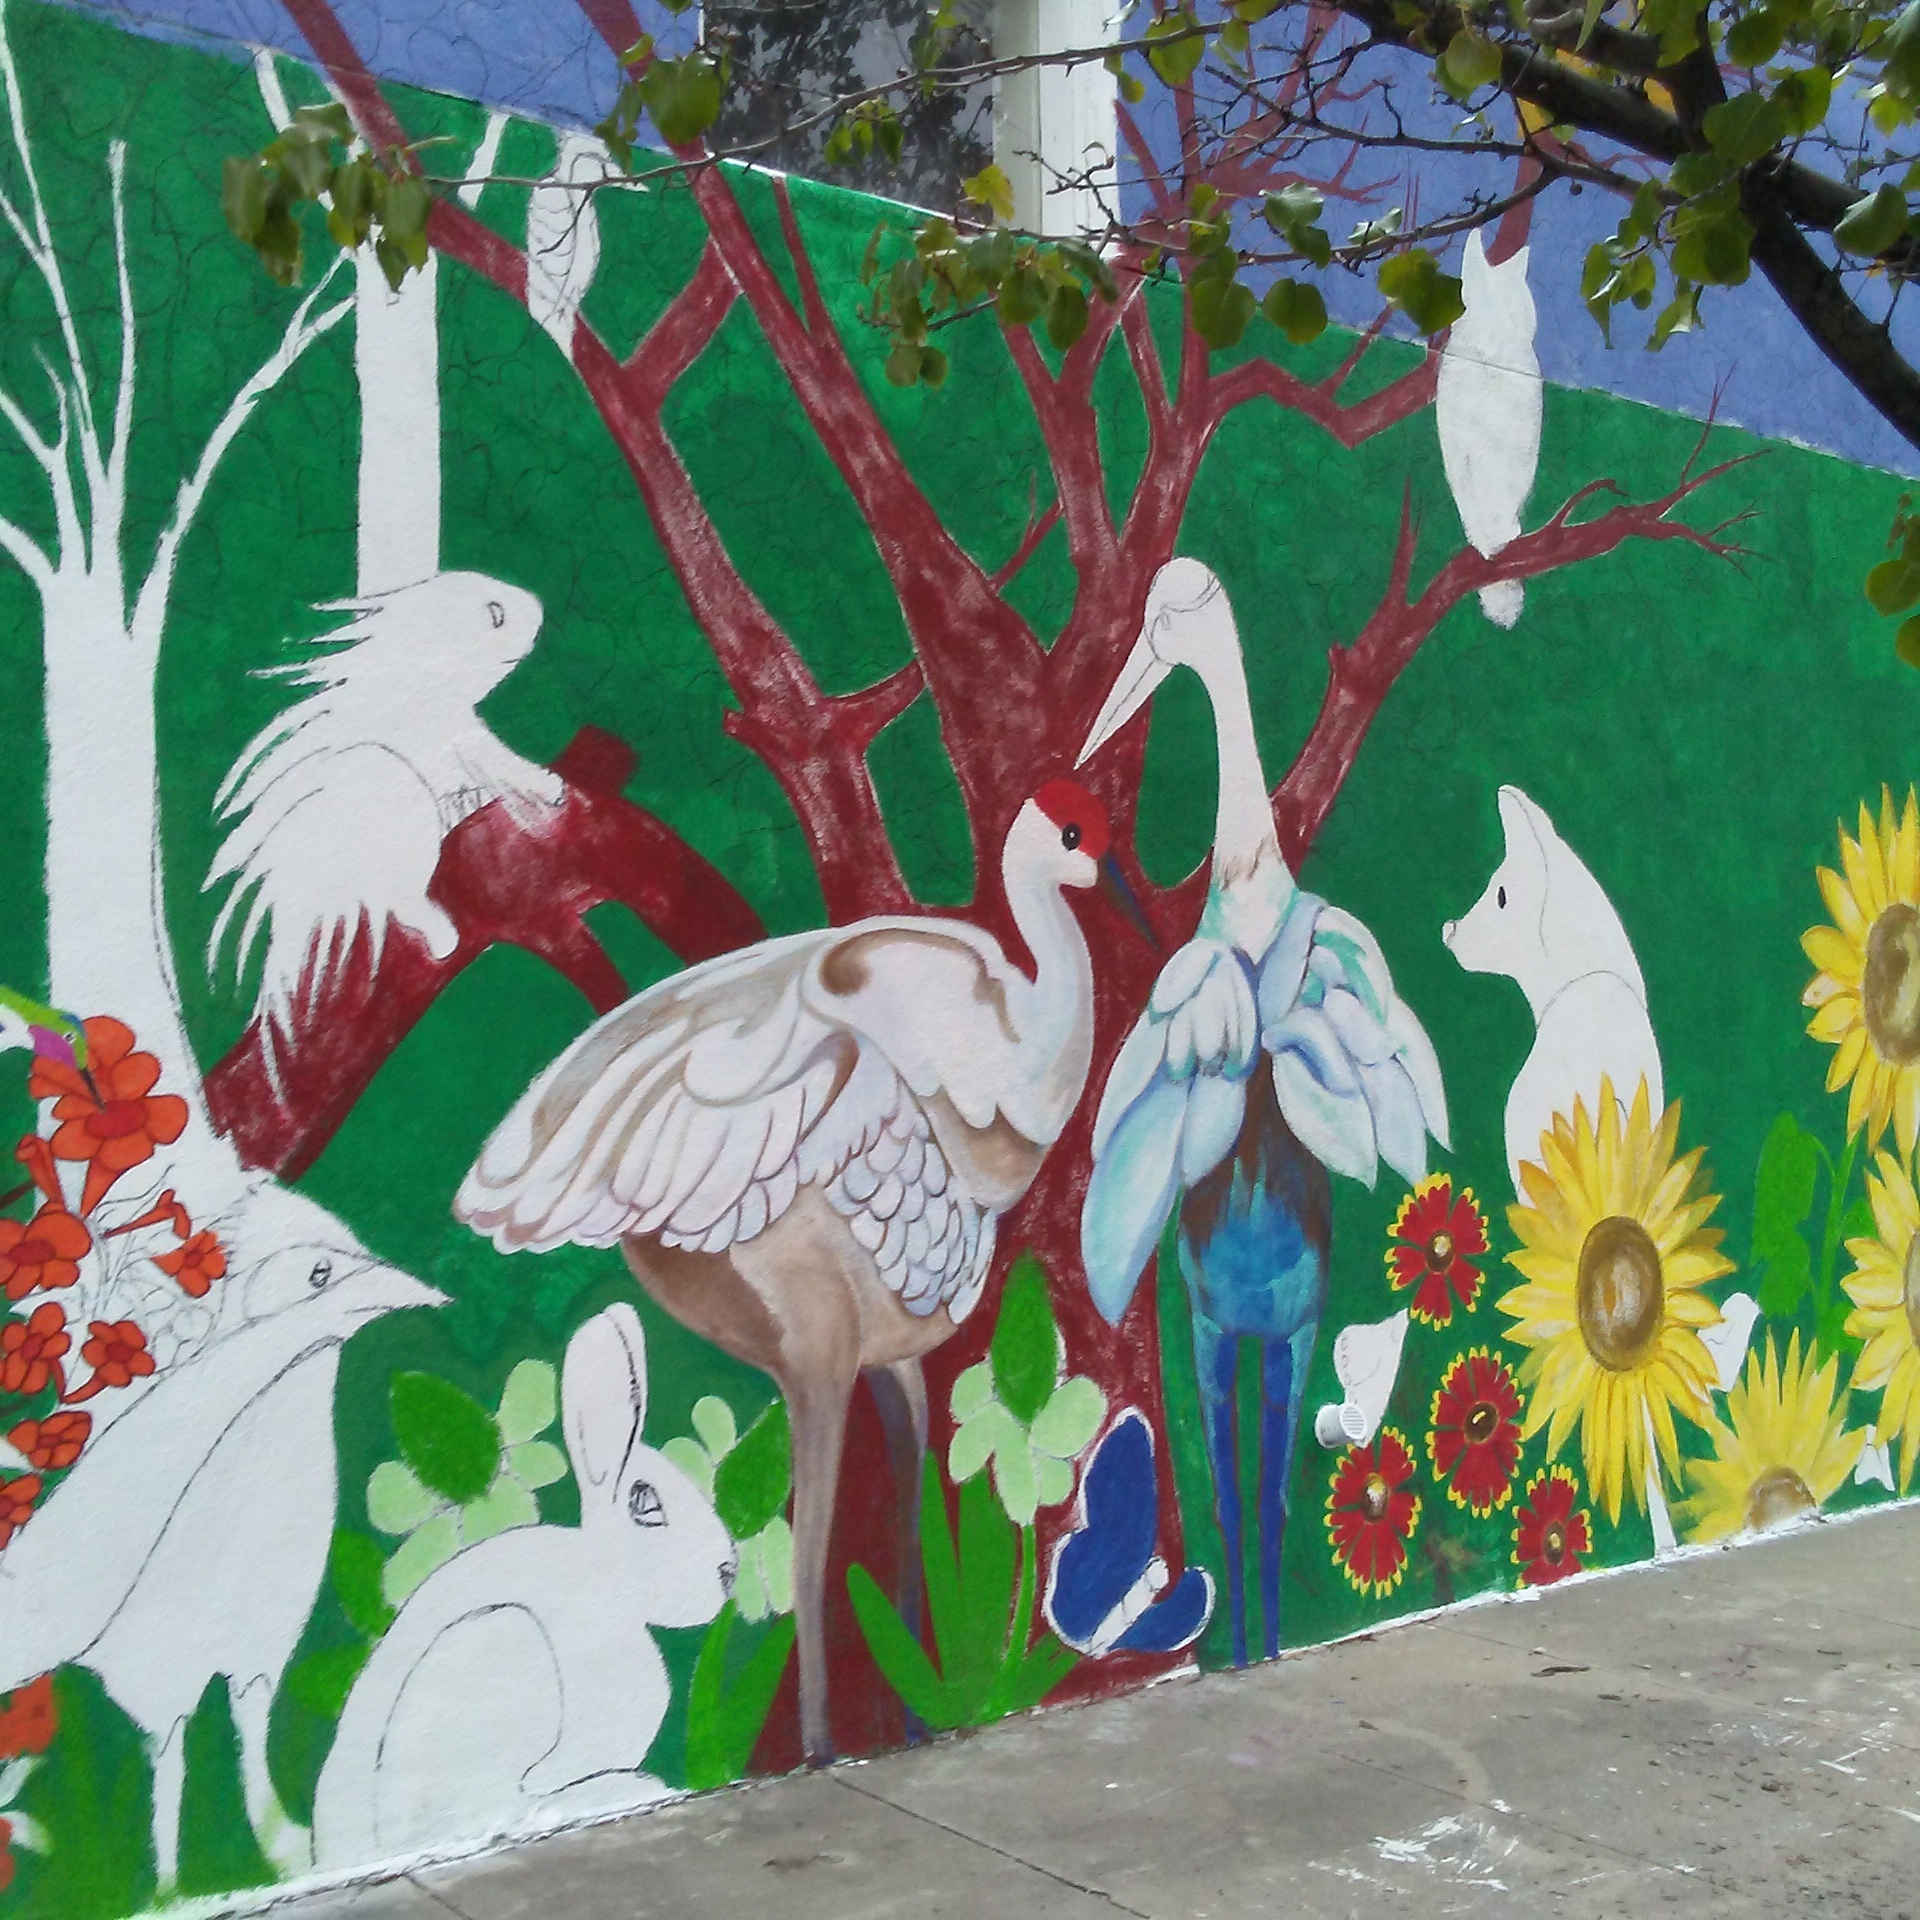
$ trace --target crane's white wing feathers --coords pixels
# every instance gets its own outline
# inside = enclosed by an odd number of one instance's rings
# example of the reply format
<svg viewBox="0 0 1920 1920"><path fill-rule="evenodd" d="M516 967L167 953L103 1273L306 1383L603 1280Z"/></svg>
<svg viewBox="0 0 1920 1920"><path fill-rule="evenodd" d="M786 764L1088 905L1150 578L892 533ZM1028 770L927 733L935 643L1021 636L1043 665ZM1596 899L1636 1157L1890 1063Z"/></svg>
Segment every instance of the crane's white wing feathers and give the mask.
<svg viewBox="0 0 1920 1920"><path fill-rule="evenodd" d="M1016 1045L1006 1009L1008 981L972 930L909 921L795 936L686 970L600 1020L541 1076L493 1135L462 1187L454 1211L505 1250L612 1244L630 1235L711 1254L753 1238L785 1213L802 1187L817 1186L910 1310L963 1316L978 1299L992 1254L995 1210L960 1181L928 1106L941 1095L969 1126L993 1124L992 1066ZM959 1012L930 1034L923 1013L930 996Z"/></svg>

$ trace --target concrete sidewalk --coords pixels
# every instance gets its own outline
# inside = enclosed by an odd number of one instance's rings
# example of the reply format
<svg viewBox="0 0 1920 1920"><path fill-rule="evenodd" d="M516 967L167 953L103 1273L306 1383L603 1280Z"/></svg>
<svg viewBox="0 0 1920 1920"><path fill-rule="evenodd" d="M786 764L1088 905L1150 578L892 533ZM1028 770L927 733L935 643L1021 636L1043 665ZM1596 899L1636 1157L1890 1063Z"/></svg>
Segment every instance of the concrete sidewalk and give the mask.
<svg viewBox="0 0 1920 1920"><path fill-rule="evenodd" d="M893 1916L1078 1920L1401 1915L1771 1916L1820 1912L1833 1920L1920 1920L1920 1508L1907 1508L1406 1627L1241 1674L1171 1682L1129 1699L1025 1719L870 1763L735 1790L463 1865L276 1907L277 1920L877 1920Z"/></svg>

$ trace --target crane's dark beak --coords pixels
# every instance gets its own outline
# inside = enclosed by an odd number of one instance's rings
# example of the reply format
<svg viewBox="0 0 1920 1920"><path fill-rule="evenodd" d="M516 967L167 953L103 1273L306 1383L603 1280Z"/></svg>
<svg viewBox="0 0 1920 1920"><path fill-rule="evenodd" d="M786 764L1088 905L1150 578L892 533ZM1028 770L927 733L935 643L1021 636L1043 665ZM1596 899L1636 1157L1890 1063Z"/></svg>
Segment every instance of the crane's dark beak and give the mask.
<svg viewBox="0 0 1920 1920"><path fill-rule="evenodd" d="M1139 934L1151 950L1157 953L1161 951L1160 945L1129 882L1113 856L1107 853L1098 863L1100 890Z"/></svg>

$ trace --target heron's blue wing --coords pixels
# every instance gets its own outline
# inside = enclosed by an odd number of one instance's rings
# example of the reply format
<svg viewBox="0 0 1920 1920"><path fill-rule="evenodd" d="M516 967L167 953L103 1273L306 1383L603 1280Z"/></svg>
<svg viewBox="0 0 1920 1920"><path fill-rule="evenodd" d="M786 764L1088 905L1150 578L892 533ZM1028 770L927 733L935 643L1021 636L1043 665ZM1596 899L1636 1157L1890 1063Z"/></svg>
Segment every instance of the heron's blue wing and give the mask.
<svg viewBox="0 0 1920 1920"><path fill-rule="evenodd" d="M1127 1109L1094 1163L1082 1211L1081 1238L1083 1264L1094 1303L1110 1324L1118 1325L1160 1236L1179 1189L1180 1148L1191 1082L1179 1083L1160 1078Z"/></svg>
<svg viewBox="0 0 1920 1920"><path fill-rule="evenodd" d="M1238 951L1212 938L1195 938L1167 961L1144 1012L1121 1047L1103 1093L1094 1128L1094 1165L1081 1217L1082 1254L1090 1290L1100 1312L1114 1325L1122 1317L1180 1191L1211 1172L1232 1148L1244 1116L1245 1086L1257 1048L1259 1023L1250 971Z"/></svg>

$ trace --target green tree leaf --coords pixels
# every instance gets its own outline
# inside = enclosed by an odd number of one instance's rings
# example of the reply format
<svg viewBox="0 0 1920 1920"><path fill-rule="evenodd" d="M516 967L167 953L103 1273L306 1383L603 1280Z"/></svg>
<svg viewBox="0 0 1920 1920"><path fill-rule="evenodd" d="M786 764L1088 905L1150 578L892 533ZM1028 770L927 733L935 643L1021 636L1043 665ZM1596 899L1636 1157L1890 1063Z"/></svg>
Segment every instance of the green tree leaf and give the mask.
<svg viewBox="0 0 1920 1920"><path fill-rule="evenodd" d="M1909 666L1920 667L1920 616L1913 616L1902 622L1895 635L1895 647L1898 657Z"/></svg>
<svg viewBox="0 0 1920 1920"><path fill-rule="evenodd" d="M1740 285L1749 277L1751 265L1749 250L1753 229L1744 216L1734 210L1691 222L1677 235L1671 254L1671 267L1676 278L1707 285Z"/></svg>
<svg viewBox="0 0 1920 1920"><path fill-rule="evenodd" d="M250 245L255 243L268 214L268 176L257 155L228 156L222 163L221 211L236 238Z"/></svg>
<svg viewBox="0 0 1920 1920"><path fill-rule="evenodd" d="M492 1415L458 1387L438 1376L419 1371L395 1374L389 1394L393 1429L403 1458L423 1485L460 1507L479 1497L491 1484L501 1456L500 1435Z"/></svg>
<svg viewBox="0 0 1920 1920"><path fill-rule="evenodd" d="M1262 309L1268 320L1294 344L1307 345L1324 331L1328 322L1324 300L1318 289L1309 284L1280 278L1270 287L1262 303Z"/></svg>
<svg viewBox="0 0 1920 1920"><path fill-rule="evenodd" d="M1909 223L1907 204L1902 190L1888 182L1873 193L1856 201L1834 228L1834 239L1847 251L1869 257L1884 253L1907 234Z"/></svg>
<svg viewBox="0 0 1920 1920"><path fill-rule="evenodd" d="M1054 288L1048 302L1046 317L1046 329L1050 342L1061 351L1069 350L1085 333L1089 317L1088 303L1084 292L1076 282L1066 282Z"/></svg>
<svg viewBox="0 0 1920 1920"><path fill-rule="evenodd" d="M1433 256L1424 249L1416 248L1391 256L1379 265L1378 283L1381 294L1402 309L1421 332L1431 334L1449 326L1464 313L1461 280L1442 271Z"/></svg>
<svg viewBox="0 0 1920 1920"><path fill-rule="evenodd" d="M1144 36L1147 43L1147 57L1155 73L1167 86L1177 86L1189 79L1204 57L1206 45L1205 37L1194 30L1196 23L1192 13L1183 8L1162 15L1149 26Z"/></svg>
<svg viewBox="0 0 1920 1920"><path fill-rule="evenodd" d="M1774 96L1786 118L1789 133L1795 135L1810 133L1822 124L1831 102L1833 78L1825 68L1817 65L1798 69L1788 74L1776 88Z"/></svg>
<svg viewBox="0 0 1920 1920"><path fill-rule="evenodd" d="M1920 600L1920 560L1901 555L1883 561L1870 570L1865 583L1865 595L1877 612L1887 617L1903 613Z"/></svg>
<svg viewBox="0 0 1920 1920"><path fill-rule="evenodd" d="M1051 1305L1046 1270L1031 1252L1022 1252L1009 1271L989 1352L996 1397L1023 1426L1029 1425L1056 1388L1061 1358L1060 1340Z"/></svg>
<svg viewBox="0 0 1920 1920"><path fill-rule="evenodd" d="M1780 102L1754 91L1737 95L1707 110L1701 128L1714 152L1731 167L1741 167L1755 161L1779 145L1789 132L1786 113Z"/></svg>
<svg viewBox="0 0 1920 1920"><path fill-rule="evenodd" d="M697 51L677 58L655 57L638 83L640 98L660 137L673 148L684 148L700 140L718 117L723 91L719 67L703 53Z"/></svg>
<svg viewBox="0 0 1920 1920"><path fill-rule="evenodd" d="M1007 175L997 164L990 164L961 182L963 195L969 202L987 207L997 218L1009 222L1014 218L1015 206L1011 183Z"/></svg>
<svg viewBox="0 0 1920 1920"><path fill-rule="evenodd" d="M723 1524L735 1540L744 1540L758 1533L785 1508L792 1481L792 1447L788 1413L784 1400L776 1399L769 1404L732 1449L717 1464L714 1477L714 1504Z"/></svg>
<svg viewBox="0 0 1920 1920"><path fill-rule="evenodd" d="M1502 58L1499 46L1489 38L1467 26L1454 34L1443 53L1442 62L1447 76L1464 93L1470 93L1497 80L1502 72Z"/></svg>
<svg viewBox="0 0 1920 1920"><path fill-rule="evenodd" d="M1779 52L1785 33L1785 23L1779 15L1767 9L1759 9L1745 15L1733 23L1726 36L1725 49L1728 59L1738 66L1752 68L1765 65Z"/></svg>

